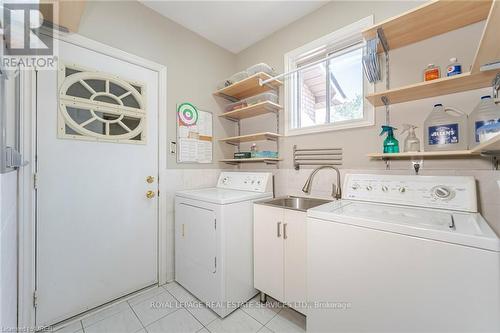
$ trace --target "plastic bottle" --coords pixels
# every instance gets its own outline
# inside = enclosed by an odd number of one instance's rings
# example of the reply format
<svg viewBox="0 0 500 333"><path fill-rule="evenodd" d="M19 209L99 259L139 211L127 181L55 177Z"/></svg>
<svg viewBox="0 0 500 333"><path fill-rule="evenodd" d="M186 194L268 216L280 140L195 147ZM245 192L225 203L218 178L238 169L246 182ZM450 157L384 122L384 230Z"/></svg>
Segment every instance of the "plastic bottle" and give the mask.
<svg viewBox="0 0 500 333"><path fill-rule="evenodd" d="M386 153L399 153L399 143L397 139L395 139L394 134L394 130L396 130L397 129L387 125L383 125L382 128L382 132L379 134L382 135L387 132L387 136L383 143L383 152Z"/></svg>
<svg viewBox="0 0 500 333"><path fill-rule="evenodd" d="M429 64L424 71L424 81L428 81L436 79L439 79L441 76L439 67L434 65L435 64Z"/></svg>
<svg viewBox="0 0 500 333"><path fill-rule="evenodd" d="M433 110L429 115L424 122L424 151L466 150L468 148L467 131L468 133L467 120L467 115L463 112L454 108L448 107L444 108L442 104L436 104Z"/></svg>
<svg viewBox="0 0 500 333"><path fill-rule="evenodd" d="M404 128L401 134L408 132L408 134L404 141L404 145L403 148L405 152L419 152L420 150L420 141L417 137L415 132L416 126L409 124L403 124L403 128Z"/></svg>
<svg viewBox="0 0 500 333"><path fill-rule="evenodd" d="M450 63L447 67L447 74L448 78L450 76L458 75L462 73L462 66L459 62L458 64L457 58L452 58L450 59Z"/></svg>
<svg viewBox="0 0 500 333"><path fill-rule="evenodd" d="M476 146L481 142L480 137L478 131L482 126L496 123L500 123L500 106L495 104L491 96L487 95L482 97L480 103L475 107L470 116L469 121L469 137L470 141L469 145L471 149Z"/></svg>

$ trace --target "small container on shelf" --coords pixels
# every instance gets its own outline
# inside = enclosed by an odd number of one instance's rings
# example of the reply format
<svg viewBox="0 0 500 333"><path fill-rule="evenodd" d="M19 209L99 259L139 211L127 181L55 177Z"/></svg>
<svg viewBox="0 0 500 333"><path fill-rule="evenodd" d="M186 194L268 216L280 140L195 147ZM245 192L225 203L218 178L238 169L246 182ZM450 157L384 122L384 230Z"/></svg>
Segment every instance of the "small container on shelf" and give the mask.
<svg viewBox="0 0 500 333"><path fill-rule="evenodd" d="M275 70L270 66L264 63L259 63L250 67L246 70L249 76L251 76L258 73L263 72L270 75L275 75Z"/></svg>
<svg viewBox="0 0 500 333"><path fill-rule="evenodd" d="M446 75L449 77L450 76L458 75L462 73L462 65L459 63L458 62L457 58L451 58L450 61L450 63L447 67L447 71Z"/></svg>
<svg viewBox="0 0 500 333"><path fill-rule="evenodd" d="M430 81L435 79L439 79L441 76L440 67L433 64L429 64L424 71L424 81Z"/></svg>
<svg viewBox="0 0 500 333"><path fill-rule="evenodd" d="M254 158L278 158L278 152L274 151L255 151L251 153L251 157Z"/></svg>
<svg viewBox="0 0 500 333"><path fill-rule="evenodd" d="M500 135L500 123L498 122L496 123L491 123L478 128L477 133L480 142L484 142L489 140L499 135Z"/></svg>
<svg viewBox="0 0 500 333"><path fill-rule="evenodd" d="M243 108L247 106L247 101L243 100L228 104L225 108L225 112L228 112L238 110Z"/></svg>
<svg viewBox="0 0 500 333"><path fill-rule="evenodd" d="M249 97L245 100L249 106L255 104L264 102L269 101L269 102L278 103L278 95L277 93L273 91L269 91L269 92L262 93L251 97Z"/></svg>
<svg viewBox="0 0 500 333"><path fill-rule="evenodd" d="M243 71L236 73L231 76L229 80L233 83L233 84L243 80L249 77L248 73L246 71Z"/></svg>
<svg viewBox="0 0 500 333"><path fill-rule="evenodd" d="M234 159L239 159L250 158L252 157L252 153L250 152L235 152L233 156L234 156Z"/></svg>

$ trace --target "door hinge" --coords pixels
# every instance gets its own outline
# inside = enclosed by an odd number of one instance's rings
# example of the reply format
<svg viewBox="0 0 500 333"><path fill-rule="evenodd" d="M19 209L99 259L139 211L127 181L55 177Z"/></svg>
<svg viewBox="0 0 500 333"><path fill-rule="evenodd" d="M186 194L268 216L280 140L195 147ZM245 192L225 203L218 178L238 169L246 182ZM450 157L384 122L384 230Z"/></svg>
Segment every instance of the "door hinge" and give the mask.
<svg viewBox="0 0 500 333"><path fill-rule="evenodd" d="M33 306L35 309L38 305L38 294L37 290L34 290L33 295Z"/></svg>
<svg viewBox="0 0 500 333"><path fill-rule="evenodd" d="M214 222L214 229L218 228L217 227L217 220L215 217Z"/></svg>
<svg viewBox="0 0 500 333"><path fill-rule="evenodd" d="M33 178L33 183L34 189L37 189L38 187L38 182L39 178L37 173L34 173Z"/></svg>
<svg viewBox="0 0 500 333"><path fill-rule="evenodd" d="M217 259L218 258L214 257L214 269L213 274L215 274L217 270Z"/></svg>

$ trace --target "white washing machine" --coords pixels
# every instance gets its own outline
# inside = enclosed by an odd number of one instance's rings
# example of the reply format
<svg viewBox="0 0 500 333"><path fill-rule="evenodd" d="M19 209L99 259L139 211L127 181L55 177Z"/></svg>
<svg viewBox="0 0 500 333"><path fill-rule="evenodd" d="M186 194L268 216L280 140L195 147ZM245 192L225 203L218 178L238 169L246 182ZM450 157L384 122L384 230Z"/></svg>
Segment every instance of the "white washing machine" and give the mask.
<svg viewBox="0 0 500 333"><path fill-rule="evenodd" d="M476 185L473 177L455 177L360 175L346 175L343 199L308 210L307 296L311 306L308 310L307 327L309 332L500 332L500 239L477 211Z"/></svg>
<svg viewBox="0 0 500 333"><path fill-rule="evenodd" d="M180 191L176 193L175 204L175 278L177 282L210 307L220 316L224 317L257 294L257 290L253 289L253 201L272 198L272 173L232 172L221 172L216 188Z"/></svg>

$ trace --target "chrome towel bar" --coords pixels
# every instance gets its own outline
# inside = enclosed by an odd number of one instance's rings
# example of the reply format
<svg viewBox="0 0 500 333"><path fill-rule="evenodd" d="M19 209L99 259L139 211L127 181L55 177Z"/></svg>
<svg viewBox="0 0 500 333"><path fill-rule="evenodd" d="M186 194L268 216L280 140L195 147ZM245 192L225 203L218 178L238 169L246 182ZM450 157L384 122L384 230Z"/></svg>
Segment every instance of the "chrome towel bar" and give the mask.
<svg viewBox="0 0 500 333"><path fill-rule="evenodd" d="M295 144L293 147L293 162L295 170L299 170L301 165L303 166L310 165L308 166L319 165L333 165L337 166L342 165L343 155L343 148L313 148L303 149L305 148L298 149Z"/></svg>

